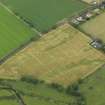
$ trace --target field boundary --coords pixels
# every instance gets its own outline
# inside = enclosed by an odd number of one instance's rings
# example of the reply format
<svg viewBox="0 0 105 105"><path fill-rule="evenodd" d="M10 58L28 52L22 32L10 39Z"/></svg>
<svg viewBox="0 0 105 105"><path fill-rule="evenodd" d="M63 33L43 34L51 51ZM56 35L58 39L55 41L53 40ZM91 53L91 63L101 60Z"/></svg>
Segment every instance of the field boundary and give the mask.
<svg viewBox="0 0 105 105"><path fill-rule="evenodd" d="M17 90L11 87L7 86L0 86L0 89L3 89L8 91L12 91L14 93L17 100L19 104L20 105L26 105L26 104L21 96L17 91Z"/></svg>
<svg viewBox="0 0 105 105"><path fill-rule="evenodd" d="M31 29L36 32L36 35L38 36L34 36L30 38L28 38L30 39L26 41L21 44L17 47L9 51L6 55L1 58L0 59L0 66L2 64L9 58L18 52L23 49L32 42L37 40L43 35L41 33L34 28L31 28L30 26L30 30ZM17 16L13 13L15 12L13 12L6 6L2 3L0 1L0 6L1 6L5 9L12 15L13 15L20 21L24 23L25 26L26 24L29 28L29 26L29 25Z"/></svg>
<svg viewBox="0 0 105 105"><path fill-rule="evenodd" d="M18 52L25 48L27 48L25 47L34 41L36 41L40 39L40 37L39 37L35 39L34 38L30 39L22 44L18 47L14 49L13 49L3 57L0 59L0 66L2 64L8 59L14 55Z"/></svg>
<svg viewBox="0 0 105 105"><path fill-rule="evenodd" d="M80 79L85 80L87 77L88 79L91 75L95 75L93 74L95 73L102 69L103 68L105 68L105 62L104 64L95 70L96 71L91 72Z"/></svg>
<svg viewBox="0 0 105 105"><path fill-rule="evenodd" d="M20 18L19 16L15 15L13 11L11 10L1 2L0 1L0 5L6 9L9 13L13 15L20 21L21 21L28 26L30 26L28 24L21 19ZM42 35L37 29L30 27L30 29L34 30L39 36L43 36Z"/></svg>

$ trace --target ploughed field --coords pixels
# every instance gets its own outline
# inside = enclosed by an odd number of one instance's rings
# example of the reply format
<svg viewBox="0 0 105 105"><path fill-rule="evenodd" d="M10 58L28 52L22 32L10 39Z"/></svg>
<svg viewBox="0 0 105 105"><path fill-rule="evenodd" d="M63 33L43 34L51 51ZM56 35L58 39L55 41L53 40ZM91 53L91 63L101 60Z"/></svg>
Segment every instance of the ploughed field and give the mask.
<svg viewBox="0 0 105 105"><path fill-rule="evenodd" d="M29 27L15 16L8 10L7 9L7 8L0 4L0 59L2 58L13 50L20 46L21 45L26 42L32 37L33 37L37 36L36 32L30 29L30 27Z"/></svg>
<svg viewBox="0 0 105 105"><path fill-rule="evenodd" d="M27 21L31 21L29 22L34 25L35 28L42 32L49 30L49 29L59 21L67 17L74 15L76 12L76 14L87 7L87 4L84 3L79 0L1 0L2 2L3 3L9 7L9 9L10 9L16 13L21 17L25 18Z"/></svg>
<svg viewBox="0 0 105 105"><path fill-rule="evenodd" d="M83 78L88 75L95 71L101 66L102 66L105 60L103 54L90 46L91 39L71 26L67 24L65 24L63 25L43 36L37 41L32 43L24 49L18 53L2 65L0 67L0 76L4 78L18 78L22 75L32 75L36 77L37 78L44 80L48 82L55 82L57 83L66 85L73 82L82 77Z"/></svg>
<svg viewBox="0 0 105 105"><path fill-rule="evenodd" d="M90 20L86 22L79 26L81 27L78 27L86 33L96 38L100 39L105 42L105 28L104 30L105 24L105 20L104 22L105 17L105 13L103 13Z"/></svg>

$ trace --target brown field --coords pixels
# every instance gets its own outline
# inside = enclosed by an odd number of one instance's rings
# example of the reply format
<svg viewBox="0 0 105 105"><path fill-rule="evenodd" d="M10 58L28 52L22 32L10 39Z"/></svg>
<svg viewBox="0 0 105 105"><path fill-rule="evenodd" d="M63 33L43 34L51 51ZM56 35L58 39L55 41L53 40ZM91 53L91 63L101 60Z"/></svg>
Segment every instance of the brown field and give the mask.
<svg viewBox="0 0 105 105"><path fill-rule="evenodd" d="M93 37L98 38L104 41L105 43L105 28L104 30L105 24L105 19L104 21L105 17L105 13L100 14L102 15L97 16L97 17L92 19L89 21L88 21L81 25L80 26L81 29L92 36L95 36Z"/></svg>
<svg viewBox="0 0 105 105"><path fill-rule="evenodd" d="M32 75L38 78L46 80L48 82L55 82L63 84L67 84L71 83L80 78L95 71L101 66L102 66L105 60L104 55L100 52L90 46L89 43L92 41L89 38L71 26L67 24L65 24L43 36L41 39L36 42L31 43L31 44L24 49L8 60L4 64L0 66L0 77L13 78L18 78L22 75Z"/></svg>

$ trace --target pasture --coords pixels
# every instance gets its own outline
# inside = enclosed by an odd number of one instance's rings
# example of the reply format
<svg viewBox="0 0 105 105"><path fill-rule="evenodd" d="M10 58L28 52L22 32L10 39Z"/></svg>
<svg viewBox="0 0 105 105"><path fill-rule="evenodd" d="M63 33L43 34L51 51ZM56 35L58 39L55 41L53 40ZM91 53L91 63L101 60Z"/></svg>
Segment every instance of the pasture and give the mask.
<svg viewBox="0 0 105 105"><path fill-rule="evenodd" d="M86 22L79 26L81 27L78 27L86 33L89 34L94 37L97 38L98 38L104 41L105 43L105 33L104 26L105 28L105 23L104 18L105 20L105 13L103 13L94 18Z"/></svg>
<svg viewBox="0 0 105 105"><path fill-rule="evenodd" d="M104 105L105 103L105 81L104 83L105 79L105 66L99 70L92 75L85 79L81 85L80 86L81 91L85 98L87 104L85 105Z"/></svg>
<svg viewBox="0 0 105 105"><path fill-rule="evenodd" d="M69 17L75 14L76 14L81 11L87 7L87 5L79 0L43 0L45 1L41 0L1 0L2 2L3 3L8 6L8 8L15 12L16 13L20 16L24 18L32 23L36 29L42 32L47 31L53 27L51 26L53 26L59 21L67 17Z"/></svg>
<svg viewBox="0 0 105 105"><path fill-rule="evenodd" d="M4 89L5 90L1 89L0 90L0 105L18 105L17 100L16 101L15 97L12 92L9 91Z"/></svg>
<svg viewBox="0 0 105 105"><path fill-rule="evenodd" d="M0 77L7 78L18 78L22 75L32 75L36 77L46 81L47 82L55 82L66 85L75 81L82 77L84 77L91 73L95 71L103 64L105 60L104 58L105 56L100 52L90 46L89 44L91 41L91 39L71 26L67 24L65 24L54 30L45 35L37 41L32 43L24 49L8 60L2 65L0 67Z"/></svg>
<svg viewBox="0 0 105 105"><path fill-rule="evenodd" d="M19 105L17 102L17 100L11 100L13 99L9 100L4 98L3 100L0 100L0 105ZM2 98L2 97L1 96L1 98Z"/></svg>
<svg viewBox="0 0 105 105"><path fill-rule="evenodd" d="M34 31L24 23L11 13L6 8L0 4L0 59L9 53L13 50L20 46L21 45L26 42L32 37L38 36L35 31Z"/></svg>
<svg viewBox="0 0 105 105"><path fill-rule="evenodd" d="M3 84L4 83L6 83L13 87L17 90L18 94L20 94L25 104L26 102L26 105L67 105L69 103L73 103L71 102L75 101L73 97L66 94L65 91L57 91L54 87L53 89L50 85L43 83L39 83L33 84L35 83L29 83L25 81L17 80L16 81L14 80L10 81L12 80L4 80ZM17 104L10 104L13 105L20 105L19 103ZM1 105L11 105L9 104L0 104ZM1 91L0 93L1 95Z"/></svg>

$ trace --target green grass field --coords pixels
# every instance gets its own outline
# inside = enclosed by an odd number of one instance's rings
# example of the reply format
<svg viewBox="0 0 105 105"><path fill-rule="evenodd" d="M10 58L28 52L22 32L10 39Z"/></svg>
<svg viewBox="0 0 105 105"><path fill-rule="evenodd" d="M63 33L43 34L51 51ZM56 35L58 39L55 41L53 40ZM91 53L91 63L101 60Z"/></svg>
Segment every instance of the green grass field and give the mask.
<svg viewBox="0 0 105 105"><path fill-rule="evenodd" d="M103 13L94 18L86 22L81 25L80 26L79 28L81 29L88 34L89 34L94 37L97 38L98 38L104 41L105 43L105 29L104 31L105 24L105 20L104 22L105 17L105 13Z"/></svg>
<svg viewBox="0 0 105 105"><path fill-rule="evenodd" d="M16 80L12 81L8 80L6 81L5 79L5 83L9 84L10 85L16 89L19 94L20 94L23 100L26 104L27 105L68 105L68 103L72 103L74 100L74 98L73 97L66 94L65 91L58 91L55 89L51 87L47 84L43 83L33 84L25 82L18 80L14 81ZM1 105L10 105L10 104L0 104ZM15 105L16 104L12 104L11 105Z"/></svg>
<svg viewBox="0 0 105 105"><path fill-rule="evenodd" d="M87 78L86 78L82 84L81 86L80 84L82 94L85 96L86 102L87 104L85 105L104 105L105 103L105 67L103 67L103 68L99 70L95 73Z"/></svg>
<svg viewBox="0 0 105 105"><path fill-rule="evenodd" d="M12 96L14 95L9 91L7 90L0 89L0 105L20 105L16 102L18 101L14 98L12 98L16 96Z"/></svg>
<svg viewBox="0 0 105 105"><path fill-rule="evenodd" d="M10 100L6 99L8 100L3 99L5 100L0 100L0 105L19 105L16 100Z"/></svg>
<svg viewBox="0 0 105 105"><path fill-rule="evenodd" d="M21 16L25 17L27 19L32 23L34 24L35 28L39 30L40 31L44 31L49 29L59 21L60 21L60 20L73 15L74 14L79 12L85 8L87 7L87 5L79 0L43 0L45 1L39 0L0 0L5 4L12 10L16 12Z"/></svg>
<svg viewBox="0 0 105 105"><path fill-rule="evenodd" d="M18 19L4 7L1 4L0 7L0 59L6 55L7 54L14 49L16 49L18 47L22 44L29 40L30 38L34 36L38 36L35 31L31 30L30 27L29 27L24 23L20 20Z"/></svg>

